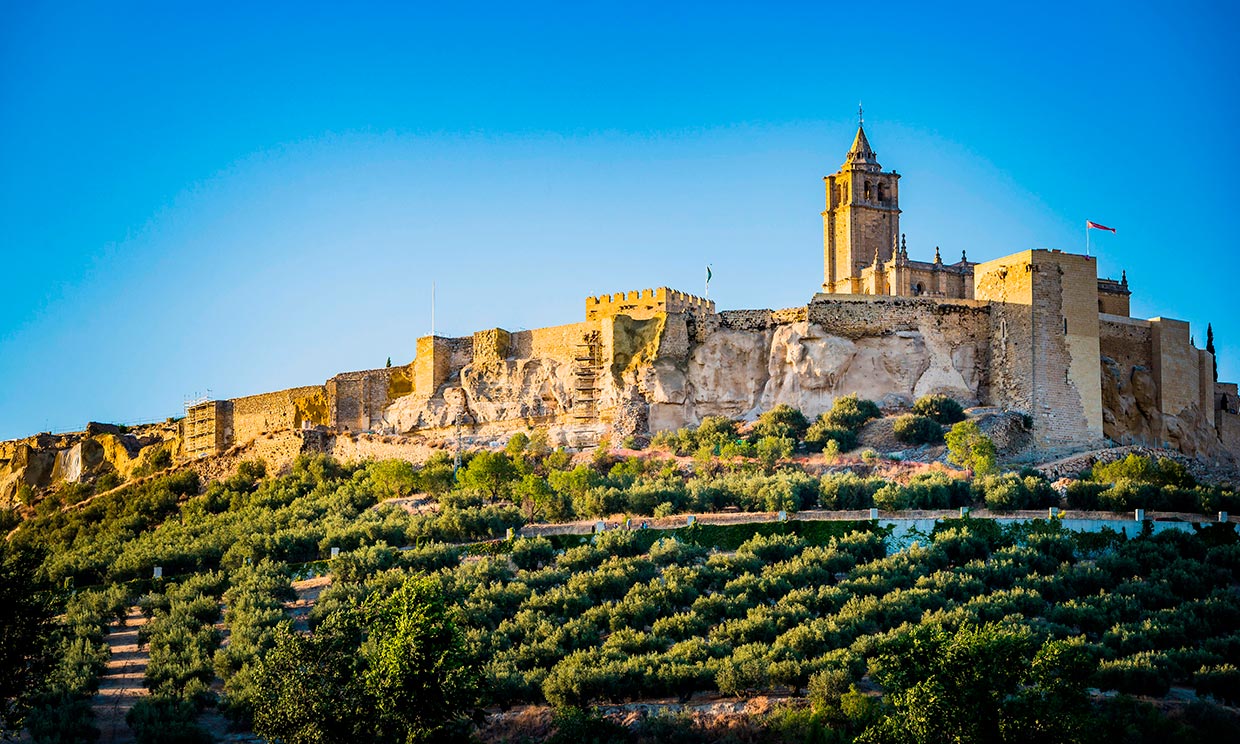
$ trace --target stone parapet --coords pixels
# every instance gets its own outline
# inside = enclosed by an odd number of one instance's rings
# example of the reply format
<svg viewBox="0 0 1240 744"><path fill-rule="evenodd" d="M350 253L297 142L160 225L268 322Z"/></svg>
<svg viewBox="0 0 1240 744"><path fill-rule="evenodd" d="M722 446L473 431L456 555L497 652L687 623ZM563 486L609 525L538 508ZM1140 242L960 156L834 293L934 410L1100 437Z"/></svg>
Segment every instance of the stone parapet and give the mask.
<svg viewBox="0 0 1240 744"><path fill-rule="evenodd" d="M597 320L622 314L637 319L647 319L659 313L682 313L699 314L715 312L715 305L713 301L687 293L663 287L657 288L586 297L586 320Z"/></svg>

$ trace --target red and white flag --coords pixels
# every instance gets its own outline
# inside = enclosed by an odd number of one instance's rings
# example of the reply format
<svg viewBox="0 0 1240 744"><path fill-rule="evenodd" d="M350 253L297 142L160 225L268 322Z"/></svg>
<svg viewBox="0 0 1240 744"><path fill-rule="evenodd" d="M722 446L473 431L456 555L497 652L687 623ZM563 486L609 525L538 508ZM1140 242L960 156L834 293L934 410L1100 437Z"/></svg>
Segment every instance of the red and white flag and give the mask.
<svg viewBox="0 0 1240 744"><path fill-rule="evenodd" d="M1116 233L1116 229L1099 224L1092 221L1087 221L1087 229L1096 229L1113 232L1113 234Z"/></svg>

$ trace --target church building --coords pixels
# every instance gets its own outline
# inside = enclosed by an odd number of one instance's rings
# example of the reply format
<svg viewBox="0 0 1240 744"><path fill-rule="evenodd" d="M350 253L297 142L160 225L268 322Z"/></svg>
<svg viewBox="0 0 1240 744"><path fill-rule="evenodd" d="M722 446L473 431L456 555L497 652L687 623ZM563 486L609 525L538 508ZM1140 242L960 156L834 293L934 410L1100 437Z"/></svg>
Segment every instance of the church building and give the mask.
<svg viewBox="0 0 1240 744"><path fill-rule="evenodd" d="M959 262L945 264L936 246L933 261L910 260L906 235L900 232L899 182L901 175L894 171L884 172L860 122L855 138L839 171L825 178L826 206L823 212L824 276L822 291L829 294L850 294L957 299L974 299L974 267L963 250ZM1098 279L1099 313L1128 316L1130 293L1125 275L1120 280Z"/></svg>

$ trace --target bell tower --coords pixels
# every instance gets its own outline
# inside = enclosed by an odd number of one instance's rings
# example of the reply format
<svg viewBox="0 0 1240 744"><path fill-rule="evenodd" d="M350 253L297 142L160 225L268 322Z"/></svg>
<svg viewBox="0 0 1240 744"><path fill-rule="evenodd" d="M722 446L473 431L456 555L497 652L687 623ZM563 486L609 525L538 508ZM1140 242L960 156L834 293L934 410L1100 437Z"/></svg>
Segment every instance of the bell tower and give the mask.
<svg viewBox="0 0 1240 744"><path fill-rule="evenodd" d="M867 139L859 110L859 127L845 162L837 173L824 178L826 190L826 209L822 212L824 236L824 276L823 291L829 293L855 294L864 292L861 278L862 268L891 260L899 232L898 173L883 171Z"/></svg>

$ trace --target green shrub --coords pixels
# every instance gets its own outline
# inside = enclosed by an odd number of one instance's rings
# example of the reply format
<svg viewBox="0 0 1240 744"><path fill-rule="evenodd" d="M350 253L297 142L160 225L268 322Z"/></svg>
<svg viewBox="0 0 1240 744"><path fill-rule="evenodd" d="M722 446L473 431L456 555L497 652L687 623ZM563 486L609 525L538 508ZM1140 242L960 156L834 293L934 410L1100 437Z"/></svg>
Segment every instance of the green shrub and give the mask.
<svg viewBox="0 0 1240 744"><path fill-rule="evenodd" d="M940 472L932 472L915 475L907 485L888 483L877 490L873 495L873 505L885 510L892 511L907 509L943 509L968 504L969 486L965 481L959 480Z"/></svg>
<svg viewBox="0 0 1240 744"><path fill-rule="evenodd" d="M933 541L934 545L943 550L953 565L963 565L975 560L984 560L990 553L990 547L986 538L976 533L968 526L960 526L938 531L934 534Z"/></svg>
<svg viewBox="0 0 1240 744"><path fill-rule="evenodd" d="M805 436L809 423L801 411L786 404L780 404L761 415L753 429L754 433L760 438L778 438L799 441Z"/></svg>
<svg viewBox="0 0 1240 744"><path fill-rule="evenodd" d="M965 416L962 406L956 401L948 396L935 394L921 397L914 404L912 410L913 414L930 418L942 425L948 426L964 420Z"/></svg>
<svg viewBox="0 0 1240 744"><path fill-rule="evenodd" d="M817 419L807 430L804 441L808 449L813 452L824 451L833 444L837 455L842 451L848 451L854 449L857 443L857 431L832 424L826 419L825 414Z"/></svg>
<svg viewBox="0 0 1240 744"><path fill-rule="evenodd" d="M906 414L899 417L894 424L894 434L897 440L903 442L911 444L932 444L944 441L942 427L933 419L927 416Z"/></svg>
<svg viewBox="0 0 1240 744"><path fill-rule="evenodd" d="M727 459L739 457L754 457L756 453L754 446L746 440L740 440L738 441L731 441L721 446L719 453L720 457Z"/></svg>
<svg viewBox="0 0 1240 744"><path fill-rule="evenodd" d="M756 456L766 466L768 470L774 467L778 460L787 458L791 456L794 444L793 439L786 437L764 436L756 442Z"/></svg>
<svg viewBox="0 0 1240 744"><path fill-rule="evenodd" d="M907 502L904 488L899 483L889 482L877 490L873 495L873 502L874 506L885 511L897 511L907 508Z"/></svg>
<svg viewBox="0 0 1240 744"><path fill-rule="evenodd" d="M811 675L808 684L810 702L815 710L830 712L839 710L842 696L849 691L850 687L855 681L848 669L832 667Z"/></svg>
<svg viewBox="0 0 1240 744"><path fill-rule="evenodd" d="M1197 484L1182 464L1169 458L1162 457L1155 460L1151 458L1130 453L1123 459L1107 463L1095 463L1090 474L1093 481L1114 484L1124 481L1155 486L1171 486L1181 488L1191 488Z"/></svg>
<svg viewBox="0 0 1240 744"><path fill-rule="evenodd" d="M1160 697L1166 695L1170 688L1172 680L1171 674L1160 655L1150 652L1140 652L1129 657L1113 660L1105 660L1100 663L1094 678L1095 685L1103 690L1112 689L1122 693Z"/></svg>
<svg viewBox="0 0 1240 744"><path fill-rule="evenodd" d="M134 733L135 741L139 744L210 744L213 740L210 734L196 723L197 711L192 703L157 697L138 699L126 716L126 721Z"/></svg>
<svg viewBox="0 0 1240 744"><path fill-rule="evenodd" d="M974 487L989 510L1000 512L1057 506L1059 502L1058 496L1045 479L1035 476L1021 477L1013 472L1001 475L985 475L974 480Z"/></svg>
<svg viewBox="0 0 1240 744"><path fill-rule="evenodd" d="M1101 509L1100 494L1107 489L1106 485L1089 481L1080 480L1069 482L1066 490L1067 508L1077 510L1092 511Z"/></svg>
<svg viewBox="0 0 1240 744"><path fill-rule="evenodd" d="M525 570L532 570L544 565L549 565L554 558L555 551L551 542L542 536L532 538L519 538L513 544L511 555L513 563L519 568Z"/></svg>
<svg viewBox="0 0 1240 744"><path fill-rule="evenodd" d="M1194 675L1194 684L1199 695L1208 695L1225 704L1234 706L1240 703L1240 670L1234 664L1224 664L1218 666L1204 667Z"/></svg>
<svg viewBox="0 0 1240 744"><path fill-rule="evenodd" d="M845 472L823 477L819 485L821 506L826 509L857 510L868 509L873 506L873 496L887 482L880 478L863 478L851 472Z"/></svg>
<svg viewBox="0 0 1240 744"><path fill-rule="evenodd" d="M696 439L699 446L708 445L718 449L729 442L733 442L738 438L737 431L737 421L721 416L705 416L696 431Z"/></svg>
<svg viewBox="0 0 1240 744"><path fill-rule="evenodd" d="M39 697L25 719L25 726L35 744L77 744L81 742L92 742L98 739L100 732L96 726L93 708L90 698L68 692L58 692Z"/></svg>
<svg viewBox="0 0 1240 744"><path fill-rule="evenodd" d="M738 555L751 555L766 563L770 563L787 560L800 552L805 548L806 542L798 536L790 534L784 535L765 535L757 534L740 545L737 551Z"/></svg>
<svg viewBox="0 0 1240 744"><path fill-rule="evenodd" d="M516 432L508 441L505 446L505 452L510 456L515 458L524 453L529 444L530 440L529 436L523 432Z"/></svg>
<svg viewBox="0 0 1240 744"><path fill-rule="evenodd" d="M854 393L837 398L834 402L831 410L824 415L826 422L832 426L846 429L856 432L869 420L881 417L881 412L876 404L872 401L860 398Z"/></svg>

